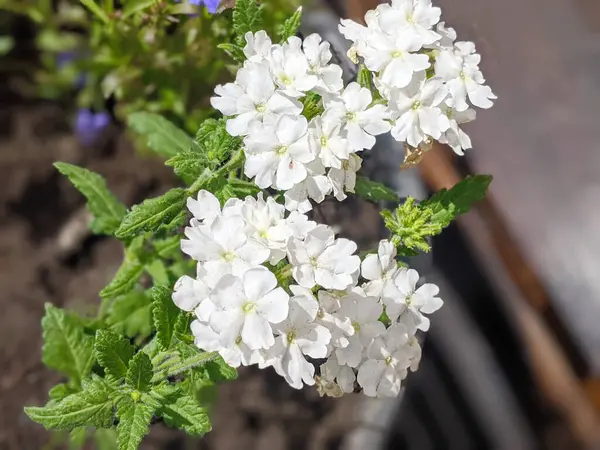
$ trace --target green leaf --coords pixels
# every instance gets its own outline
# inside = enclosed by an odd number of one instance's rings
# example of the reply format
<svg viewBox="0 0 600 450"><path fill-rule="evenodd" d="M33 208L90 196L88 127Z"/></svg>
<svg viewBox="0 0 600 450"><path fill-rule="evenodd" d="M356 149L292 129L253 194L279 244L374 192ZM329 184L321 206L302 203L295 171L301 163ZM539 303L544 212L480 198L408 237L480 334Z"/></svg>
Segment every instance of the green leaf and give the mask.
<svg viewBox="0 0 600 450"><path fill-rule="evenodd" d="M364 64L360 64L357 76L357 81L360 86L369 89L369 91L372 91L372 82L371 73L366 67Z"/></svg>
<svg viewBox="0 0 600 450"><path fill-rule="evenodd" d="M109 191L103 178L99 175L86 169L70 164L62 162L58 162L53 164L62 174L68 177L71 182L87 199L87 205L90 211L94 216L94 221L92 224L92 230L98 234L107 234L112 235L119 226L126 212L126 207Z"/></svg>
<svg viewBox="0 0 600 450"><path fill-rule="evenodd" d="M109 397L109 388L100 378L95 377L84 382L84 390L78 393L67 396L61 401L50 406L40 407L26 407L25 412L32 420L42 425L47 429L60 429L69 430L83 426L92 426L102 428L110 427L113 422L113 404Z"/></svg>
<svg viewBox="0 0 600 450"><path fill-rule="evenodd" d="M320 95L312 92L308 92L306 96L302 98L303 107L302 114L308 121L319 115L323 113L324 109L322 99Z"/></svg>
<svg viewBox="0 0 600 450"><path fill-rule="evenodd" d="M78 392L77 390L67 384L62 383L56 385L51 388L49 392L49 396L52 400L59 401L72 394Z"/></svg>
<svg viewBox="0 0 600 450"><path fill-rule="evenodd" d="M147 145L158 154L165 157L170 158L181 152L189 150L193 143L192 139L188 134L160 115L146 112L134 112L128 116L128 125L137 133L147 137Z"/></svg>
<svg viewBox="0 0 600 450"><path fill-rule="evenodd" d="M148 264L146 264L145 268L147 272L151 277L154 285L166 285L170 283L170 278L165 263L159 259L155 259Z"/></svg>
<svg viewBox="0 0 600 450"><path fill-rule="evenodd" d="M371 180L362 176L358 176L356 181L355 194L367 200L374 201L389 201L398 202L399 199L396 193L382 184Z"/></svg>
<svg viewBox="0 0 600 450"><path fill-rule="evenodd" d="M130 395L124 395L119 400L117 404L117 415L119 422L117 429L118 450L137 450L144 436L148 433L151 420L155 410L154 405L145 402L138 398L137 401Z"/></svg>
<svg viewBox="0 0 600 450"><path fill-rule="evenodd" d="M0 36L0 56L6 55L7 54L13 49L14 45L14 39L10 36L2 35L4 36Z"/></svg>
<svg viewBox="0 0 600 450"><path fill-rule="evenodd" d="M144 270L144 266L136 259L129 259L126 255L124 260L113 279L106 287L101 290L100 295L103 298L113 298L127 293L134 288L141 276Z"/></svg>
<svg viewBox="0 0 600 450"><path fill-rule="evenodd" d="M247 196L255 197L261 190L255 183L237 179L229 179L229 185L235 197L243 199Z"/></svg>
<svg viewBox="0 0 600 450"><path fill-rule="evenodd" d="M206 409L202 407L194 397L186 393L179 393L177 397L167 403L163 404L157 412L158 416L162 417L167 425L176 428L180 428L190 435L201 436L207 433L211 430L211 424Z"/></svg>
<svg viewBox="0 0 600 450"><path fill-rule="evenodd" d="M262 5L260 5L254 0L237 0L233 12L233 30L237 37L237 44L243 47L245 44L244 35L248 32L255 32L260 30L262 26Z"/></svg>
<svg viewBox="0 0 600 450"><path fill-rule="evenodd" d="M126 376L129 362L134 355L134 349L129 340L109 330L97 330L94 347L96 359L100 365L104 368L106 373L118 379Z"/></svg>
<svg viewBox="0 0 600 450"><path fill-rule="evenodd" d="M181 234L175 234L177 235L170 236L163 239L154 239L152 243L153 247L161 258L168 259L180 254L181 240L182 237Z"/></svg>
<svg viewBox="0 0 600 450"><path fill-rule="evenodd" d="M420 204L420 208L427 208L431 210L432 214L431 221L439 223L443 227L447 227L454 218L469 211L474 204L483 199L492 180L492 175L475 175L467 177L458 183L449 190L443 189L431 197Z"/></svg>
<svg viewBox="0 0 600 450"><path fill-rule="evenodd" d="M237 370L226 363L222 358L223 357L218 356L213 360L207 363L204 367L210 379L215 382L229 381L237 379L238 375Z"/></svg>
<svg viewBox="0 0 600 450"><path fill-rule="evenodd" d="M107 25L110 21L109 17L106 14L97 3L93 0L80 0L81 3L85 6L99 19Z"/></svg>
<svg viewBox="0 0 600 450"><path fill-rule="evenodd" d="M185 182L189 185L195 181L202 173L206 166L206 159L196 151L184 151L174 156L165 162L165 165L172 167L175 173Z"/></svg>
<svg viewBox="0 0 600 450"><path fill-rule="evenodd" d="M245 60L245 56L243 52L243 48L241 46L231 43L222 43L217 45L217 48L224 50L228 54L236 61L241 63Z"/></svg>
<svg viewBox="0 0 600 450"><path fill-rule="evenodd" d="M67 315L65 311L47 303L45 307L46 313L42 321L44 343L42 351L42 361L49 367L70 376L78 385L89 373L93 363L93 337L85 334L82 323L75 316Z"/></svg>
<svg viewBox="0 0 600 450"><path fill-rule="evenodd" d="M184 189L176 188L169 191L161 196L145 200L142 204L135 205L129 213L125 217L121 223L115 234L118 238L122 238L135 235L144 231L153 231L161 225L167 223L177 217L185 206L187 193Z"/></svg>
<svg viewBox="0 0 600 450"><path fill-rule="evenodd" d="M280 43L286 42L290 36L295 36L297 32L300 25L302 13L302 8L300 5L297 9L292 16L287 19L278 29L278 34Z"/></svg>
<svg viewBox="0 0 600 450"><path fill-rule="evenodd" d="M107 319L107 323L113 331L131 337L140 336L145 337L150 335L152 328L151 301L145 293L137 291L133 291L123 296L116 298L109 312Z"/></svg>
<svg viewBox="0 0 600 450"><path fill-rule="evenodd" d="M137 13L146 9L156 4L159 0L128 0L123 8L122 13L123 18L126 18Z"/></svg>
<svg viewBox="0 0 600 450"><path fill-rule="evenodd" d="M161 349L166 350L170 349L175 342L175 326L179 317L182 313L180 309L176 306L172 299L172 290L164 286L156 286L151 290L151 294L153 301L153 308L152 306L154 325L157 331L156 338Z"/></svg>
<svg viewBox="0 0 600 450"><path fill-rule="evenodd" d="M202 122L196 134L195 139L197 143L202 144L206 139L210 137L211 134L215 132L215 131L220 125L221 121L214 119L207 119Z"/></svg>
<svg viewBox="0 0 600 450"><path fill-rule="evenodd" d="M138 352L131 360L126 375L126 380L128 384L138 391L148 391L150 387L153 373L153 369L152 364L147 354L143 352Z"/></svg>

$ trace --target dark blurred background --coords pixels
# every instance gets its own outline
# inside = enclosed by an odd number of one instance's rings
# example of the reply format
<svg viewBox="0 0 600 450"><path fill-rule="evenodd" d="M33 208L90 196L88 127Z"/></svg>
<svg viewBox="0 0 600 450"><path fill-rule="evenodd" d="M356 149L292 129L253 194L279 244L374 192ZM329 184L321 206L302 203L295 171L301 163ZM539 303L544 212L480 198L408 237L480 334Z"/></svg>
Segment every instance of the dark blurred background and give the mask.
<svg viewBox="0 0 600 450"><path fill-rule="evenodd" d="M482 56L482 70L499 99L493 109L479 112L477 121L466 128L475 145L465 158L455 159L448 148L435 148L416 169L400 172L401 150L383 140L365 163L365 171L408 195L420 197L453 184L468 173L491 173L494 177L489 198L434 240L432 257L414 261L427 280L439 284L446 305L433 317L420 370L409 377L401 400L374 400L359 396L321 400L313 390L293 391L271 371L243 370L238 381L223 386L214 409L213 431L203 440L191 440L158 424L141 447L145 449L277 450L480 449L600 449L600 215L600 4L593 0L438 0L445 21L457 29L460 38L474 40ZM71 161L102 173L121 200L131 204L177 183L160 161L135 155L122 129L113 124L93 148L82 148L72 134L69 109L63 105L21 99L4 79L0 86L0 176L3 181L0 202L0 450L60 448L43 429L29 421L21 410L24 404L42 404L58 376L44 369L40 361L40 321L45 301L82 311L94 310L98 292L121 264L118 243L86 234L83 200L50 165L55 160ZM353 200L340 207L326 202L316 213L320 220L341 225L343 232L366 246L376 242L383 234L375 206ZM314 5L305 16L305 31L318 31L334 43L338 15L360 19L366 10L377 5L371 0L350 0Z"/></svg>

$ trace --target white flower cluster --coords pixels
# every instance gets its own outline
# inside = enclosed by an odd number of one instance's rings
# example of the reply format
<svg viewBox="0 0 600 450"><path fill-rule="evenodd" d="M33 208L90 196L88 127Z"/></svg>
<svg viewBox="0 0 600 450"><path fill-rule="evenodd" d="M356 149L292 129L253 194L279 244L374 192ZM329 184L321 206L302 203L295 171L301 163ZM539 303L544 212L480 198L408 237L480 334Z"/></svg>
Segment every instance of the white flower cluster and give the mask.
<svg viewBox="0 0 600 450"><path fill-rule="evenodd" d="M396 396L408 371L417 369L421 352L415 336L417 330L427 331L430 321L422 314L430 314L442 306L442 300L437 297L438 288L430 284L415 288L419 277L416 271L397 267L395 247L388 241L380 241L378 254L369 255L361 262L356 253L356 244L349 240L335 237L331 227L310 221L302 214L293 211L285 217L285 208L270 197L265 201L262 196L228 200L222 209L218 200L209 192L201 191L196 199L188 198L188 207L193 215L182 242L182 250L198 262L196 279L184 275L175 285L173 300L178 307L195 315L191 328L197 346L208 351L216 351L233 367L256 364L263 368L271 366L294 388L315 384L318 379L320 391L334 395L355 391L355 381L369 396ZM315 377L315 360L326 360L320 367L320 376ZM391 324L387 329L381 319L384 309ZM283 283L291 278L298 284Z"/></svg>
<svg viewBox="0 0 600 450"><path fill-rule="evenodd" d="M372 105L371 91L351 82L344 90L341 67L329 63L332 57L329 44L315 33L303 40L291 36L284 45L274 44L263 30L255 34L247 33L244 51L247 59L237 74L235 82L217 86L210 104L227 116L233 116L227 122L227 131L234 136L243 136L246 156L245 172L261 188L273 188L285 192L285 205L288 210L309 211L312 207L309 199L319 202L332 192L339 201L346 198L345 192L353 192L356 180L356 171L361 167L361 160L355 153L373 147L376 135L390 131L390 126L385 105ZM304 106L301 101L309 94L319 94L325 111L308 121L302 114Z"/></svg>
<svg viewBox="0 0 600 450"><path fill-rule="evenodd" d="M471 140L458 126L475 119L475 112L468 104L482 108L490 108L496 98L488 86L478 66L481 58L472 42L456 42L456 31L446 27L444 22L439 22L441 12L440 8L432 6L431 0L392 0L391 4L382 4L365 15L366 27L351 20L342 20L339 31L353 43L348 55L355 60L357 55L362 58L367 68L375 74L374 81L378 91L387 102L389 118L392 124L391 133L396 140L404 142L415 148L429 143L431 139L447 144L458 154L471 147Z"/></svg>

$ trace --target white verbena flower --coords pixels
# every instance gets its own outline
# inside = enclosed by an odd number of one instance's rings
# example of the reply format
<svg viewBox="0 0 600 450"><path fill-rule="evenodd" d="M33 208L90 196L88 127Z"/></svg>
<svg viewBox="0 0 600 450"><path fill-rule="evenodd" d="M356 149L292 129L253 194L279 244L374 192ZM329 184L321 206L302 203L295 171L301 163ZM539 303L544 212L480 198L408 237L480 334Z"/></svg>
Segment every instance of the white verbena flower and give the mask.
<svg viewBox="0 0 600 450"><path fill-rule="evenodd" d="M285 201L285 208L290 211L298 211L305 214L313 208L309 199L313 200L317 203L321 203L325 198L325 196L331 192L332 187L328 179L325 175L325 169L319 160L317 159L306 165L307 175L305 179L286 191L284 195Z"/></svg>
<svg viewBox="0 0 600 450"><path fill-rule="evenodd" d="M280 190L285 190L289 189L306 178L307 174L306 164L314 160L315 156L311 151L308 144L307 129L308 124L306 118L283 115L277 121L274 125L255 126L245 141L246 160L245 165L245 174L250 177L255 177L255 183L261 188L274 187Z"/></svg>
<svg viewBox="0 0 600 450"><path fill-rule="evenodd" d="M397 320L402 315L402 320L409 324L414 324L418 330L426 331L429 329L430 321L424 314L430 314L438 310L443 304L442 298L436 297L440 290L435 284L427 283L416 289L419 278L417 270L403 268L398 270L394 278L394 286L386 287L382 295L382 299L386 307L386 312L389 318L393 321Z"/></svg>
<svg viewBox="0 0 600 450"><path fill-rule="evenodd" d="M367 353L368 358L360 367L358 371L357 380L366 396L374 397L397 397L400 391L401 381L407 376L407 369L410 365L410 359L406 347L409 338L406 327L402 324L394 323L384 333L374 339L368 348Z"/></svg>
<svg viewBox="0 0 600 450"><path fill-rule="evenodd" d="M306 37L302 43L302 47L307 59L309 66L309 73L317 76L318 80L314 90L321 93L332 93L339 92L343 87L342 68L335 64L329 64L332 57L330 49L330 44L322 39L318 34L314 33Z"/></svg>
<svg viewBox="0 0 600 450"><path fill-rule="evenodd" d="M472 121L476 119L476 114L475 110L469 108L464 111L458 111L444 103L441 106L442 111L445 113L449 120L450 127L442 134L438 140L441 144L446 144L451 147L454 152L459 155L464 155L464 150L472 148L471 139L458 125Z"/></svg>
<svg viewBox="0 0 600 450"><path fill-rule="evenodd" d="M357 248L354 242L343 238L335 239L334 234L330 227L324 225L320 225L308 232L305 241L293 238L288 241L288 257L293 266L293 278L302 286L311 288L317 284L328 289L344 289L354 283L354 275L360 267L360 259L357 255L353 255Z"/></svg>
<svg viewBox="0 0 600 450"><path fill-rule="evenodd" d="M263 263L270 255L269 249L262 244L247 237L245 230L245 223L241 216L219 216L208 225L202 225L186 227L185 234L188 239L182 239L181 244L182 251L203 264L204 269L208 272L209 276L218 278L223 275L228 274L240 275L253 266Z"/></svg>
<svg viewBox="0 0 600 450"><path fill-rule="evenodd" d="M315 117L309 124L309 144L314 154L318 155L322 163L326 167L332 167L340 169L342 165L342 161L348 159L351 151L348 141L343 136L341 132L342 124L337 118L327 114Z"/></svg>
<svg viewBox="0 0 600 450"><path fill-rule="evenodd" d="M304 93L314 88L318 81L317 76L309 72L309 63L306 56L302 50L302 40L296 36L292 36L282 45L272 46L271 57L269 61L274 80L283 93L291 97L296 98L303 96Z"/></svg>
<svg viewBox="0 0 600 450"><path fill-rule="evenodd" d="M361 168L362 160L357 154L350 154L349 159L342 162L342 167L338 169L333 167L329 169L327 176L331 184L335 198L340 201L342 201L347 197L345 193L348 192L353 193L356 185L356 173Z"/></svg>
<svg viewBox="0 0 600 450"><path fill-rule="evenodd" d="M314 366L306 360L304 355L314 358L325 358L327 354L327 346L331 337L329 330L315 321L318 310L318 304L312 295L304 295L302 290L295 290L293 286L289 287L295 295L290 301L289 318L274 326L275 331L279 334L274 345L268 352L268 357L273 359L272 365L277 372L284 377L291 386L297 389L302 388L303 384L314 385Z"/></svg>
<svg viewBox="0 0 600 450"><path fill-rule="evenodd" d="M208 286L203 281L184 275L175 283L172 298L175 305L184 311L191 312L204 300L208 297L210 290Z"/></svg>
<svg viewBox="0 0 600 450"><path fill-rule="evenodd" d="M255 33L248 31L245 35L246 44L243 49L243 53L249 61L256 62L261 62L269 59L272 46L272 42L265 30L261 30Z"/></svg>
<svg viewBox="0 0 600 450"><path fill-rule="evenodd" d="M436 57L434 67L436 76L441 77L446 84L449 92L452 97L454 106L457 111L463 111L468 108L467 97L474 106L486 109L494 105L492 101L497 98L493 93L490 87L484 84L485 80L478 66L481 59L480 55L475 52L475 45L471 42L457 42L452 49L442 49Z"/></svg>
<svg viewBox="0 0 600 450"><path fill-rule="evenodd" d="M226 116L236 116L227 121L226 126L227 132L233 136L242 136L248 134L251 125L256 122L261 123L265 120L272 119L283 114L298 115L302 110L302 104L277 90L273 80L268 66L262 63L247 61L237 73L235 82L216 86L215 91L216 96L211 98L211 105Z"/></svg>
<svg viewBox="0 0 600 450"><path fill-rule="evenodd" d="M334 353L325 363L320 366L320 378L329 382L335 382L339 387L343 393L352 393L354 390L354 383L356 379L356 376L353 369L347 365L340 365Z"/></svg>
<svg viewBox="0 0 600 450"><path fill-rule="evenodd" d="M364 288L366 294L370 296L380 297L385 287L393 283L394 276L398 270L398 265L395 258L397 253L396 249L393 243L387 240L382 240L379 242L377 254L370 254L365 257L361 264L361 276L369 281Z"/></svg>
<svg viewBox="0 0 600 450"><path fill-rule="evenodd" d="M391 107L395 121L391 133L396 140L407 143L416 148L430 136L435 139L439 139L442 133L450 127L449 119L443 112L440 105L447 95L447 90L441 79L433 78L421 82L413 88L416 92L396 90L392 92Z"/></svg>
<svg viewBox="0 0 600 450"><path fill-rule="evenodd" d="M383 311L382 305L376 298L366 296L358 290L351 292L340 301L341 306L336 315L350 319L355 331L353 335L348 338L350 344L343 348L336 348L335 353L340 364L345 364L351 367L358 367L362 361L364 351L369 345L374 338L385 331L385 326L379 319Z"/></svg>
<svg viewBox="0 0 600 450"><path fill-rule="evenodd" d="M211 293L210 298L219 310L212 313L210 320L210 325L220 336L221 342L224 347L232 349L237 343L242 342L248 346L251 350L268 349L275 343L271 325L279 323L287 318L289 307L289 296L281 287L277 287L277 280L274 274L267 269L261 266L246 271L241 279L232 275L226 275L222 277Z"/></svg>
<svg viewBox="0 0 600 450"><path fill-rule="evenodd" d="M378 21L381 29L393 35L400 36L409 36L414 37L423 45L431 44L439 39L440 35L432 30L433 26L438 23L441 13L440 7L433 7L431 0L393 0L391 5L383 4L378 7Z"/></svg>
<svg viewBox="0 0 600 450"><path fill-rule="evenodd" d="M388 116L387 110L385 106L380 104L370 107L372 100L371 92L366 88L361 87L358 83L352 81L344 90L339 97L334 97L327 99L325 105L328 113L335 117L343 123L343 130L347 133L346 137L351 148L357 151L365 149L371 149L374 145L376 140L374 136L385 133L390 130L390 123L386 120Z"/></svg>

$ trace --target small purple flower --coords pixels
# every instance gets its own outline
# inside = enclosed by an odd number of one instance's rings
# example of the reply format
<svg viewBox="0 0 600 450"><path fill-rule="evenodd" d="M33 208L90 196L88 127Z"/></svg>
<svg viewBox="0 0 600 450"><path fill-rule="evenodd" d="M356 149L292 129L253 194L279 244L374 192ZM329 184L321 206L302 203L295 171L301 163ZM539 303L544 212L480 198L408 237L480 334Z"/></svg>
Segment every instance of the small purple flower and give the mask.
<svg viewBox="0 0 600 450"><path fill-rule="evenodd" d="M75 127L75 131L78 138L81 143L86 146L93 145L96 140L100 137L103 131L111 122L111 116L106 112L100 112L96 113L91 110L83 108L78 109Z"/></svg>
<svg viewBox="0 0 600 450"><path fill-rule="evenodd" d="M188 3L196 6L200 6L203 4L205 5L209 13L214 14L215 14L219 5L220 1L221 0L188 0ZM175 0L178 2L181 0Z"/></svg>

